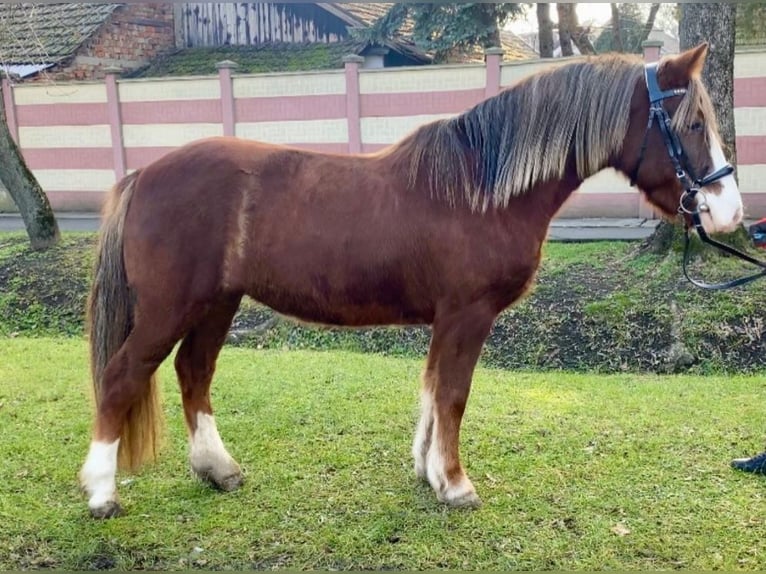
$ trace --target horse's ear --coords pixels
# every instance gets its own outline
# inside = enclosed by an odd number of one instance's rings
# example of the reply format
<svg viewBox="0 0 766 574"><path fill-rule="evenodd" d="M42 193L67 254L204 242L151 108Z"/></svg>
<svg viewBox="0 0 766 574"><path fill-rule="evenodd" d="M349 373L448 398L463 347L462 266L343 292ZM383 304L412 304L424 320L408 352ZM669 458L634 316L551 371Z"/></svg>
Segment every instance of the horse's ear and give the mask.
<svg viewBox="0 0 766 574"><path fill-rule="evenodd" d="M666 60L664 67L668 78L674 84L681 86L686 85L689 80L699 78L704 67L708 50L708 43L706 42L694 48L685 51L676 56Z"/></svg>

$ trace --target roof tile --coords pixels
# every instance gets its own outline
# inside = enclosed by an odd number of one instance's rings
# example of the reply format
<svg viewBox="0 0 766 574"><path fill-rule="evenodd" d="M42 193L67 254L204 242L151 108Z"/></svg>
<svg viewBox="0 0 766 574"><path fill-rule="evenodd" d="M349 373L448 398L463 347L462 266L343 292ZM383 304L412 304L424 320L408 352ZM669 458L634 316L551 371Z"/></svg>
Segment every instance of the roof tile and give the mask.
<svg viewBox="0 0 766 574"><path fill-rule="evenodd" d="M55 4L21 3L8 4L2 3L0 7L0 60L3 64L54 63L71 56L83 42L91 36L121 4L117 3L61 3Z"/></svg>

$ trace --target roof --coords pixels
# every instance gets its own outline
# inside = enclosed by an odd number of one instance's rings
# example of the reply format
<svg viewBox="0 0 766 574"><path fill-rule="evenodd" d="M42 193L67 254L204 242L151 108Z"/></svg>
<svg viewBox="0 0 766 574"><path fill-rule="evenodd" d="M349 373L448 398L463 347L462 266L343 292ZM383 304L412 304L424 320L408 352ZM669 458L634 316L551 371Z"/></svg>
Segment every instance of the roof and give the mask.
<svg viewBox="0 0 766 574"><path fill-rule="evenodd" d="M72 3L51 4L29 3L0 4L0 65L23 76L71 57L86 40L95 33L122 3ZM262 44L257 46L196 49L186 49L157 60L135 75L153 75L208 74L214 72L216 62L226 59L236 60L240 65L240 71L248 73L342 68L342 57L350 53L361 54L368 46L357 41L350 40L333 45ZM318 3L323 8L353 27L368 27L385 14L395 3L358 2ZM385 42L386 46L416 62L428 63L431 58L415 45L410 37L414 22L407 18L396 37ZM507 59L535 58L535 52L513 33L503 31L501 35ZM460 55L451 62L483 62L483 50L477 48L473 53Z"/></svg>
<svg viewBox="0 0 766 574"><path fill-rule="evenodd" d="M364 27L371 26L379 19L384 16L395 3L387 2L338 2L334 3L319 3L320 6L354 26ZM500 35L505 59L514 60L536 58L540 56L527 42L509 30L501 30ZM414 23L412 19L408 16L399 30L396 40L398 46L390 46L401 51L409 51L425 55L421 50L417 49L411 39ZM450 62L480 62L484 60L484 50L477 47L473 52L450 58Z"/></svg>
<svg viewBox="0 0 766 574"><path fill-rule="evenodd" d="M60 4L19 3L12 4L0 3L0 60L4 64L49 64L58 62L73 55L80 45L92 35L121 4L64 3Z"/></svg>
<svg viewBox="0 0 766 574"><path fill-rule="evenodd" d="M503 60L521 60L539 58L539 54L528 44L521 38L512 32L505 30L500 31L501 47L504 51ZM472 51L465 53L452 56L449 59L449 63L470 63L483 62L485 57L483 48L476 46Z"/></svg>
<svg viewBox="0 0 766 574"><path fill-rule="evenodd" d="M225 60L237 62L237 73L262 73L336 69L343 68L342 57L352 53L358 53L361 47L356 42L340 42L338 43L308 43L304 44L286 43L272 43L247 46L234 46L187 48L154 59L148 66L129 73L124 77L144 77L206 75L214 74L216 70L215 64Z"/></svg>
<svg viewBox="0 0 766 574"><path fill-rule="evenodd" d="M332 7L344 13L354 20L359 24L366 26L370 26L377 20L386 14L390 8L395 3L363 2L349 2L347 3L331 3Z"/></svg>
<svg viewBox="0 0 766 574"><path fill-rule="evenodd" d="M363 2L361 3L353 2L347 3L333 3L336 8L348 14L359 22L362 26L367 27L372 26L377 20L386 15L390 9L396 3L382 2ZM404 21L398 32L403 36L411 36L414 26L414 22L410 16L407 16Z"/></svg>

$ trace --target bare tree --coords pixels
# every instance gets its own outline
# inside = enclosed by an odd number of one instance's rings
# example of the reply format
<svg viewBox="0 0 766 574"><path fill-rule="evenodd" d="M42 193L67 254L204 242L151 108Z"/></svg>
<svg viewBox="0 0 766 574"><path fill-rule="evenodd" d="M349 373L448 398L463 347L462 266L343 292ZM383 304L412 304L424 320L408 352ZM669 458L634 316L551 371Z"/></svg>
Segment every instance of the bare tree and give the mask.
<svg viewBox="0 0 766 574"><path fill-rule="evenodd" d="M660 3L652 3L650 10L644 29L639 47L647 40L652 31L654 27L655 21L661 5Z"/></svg>
<svg viewBox="0 0 766 574"><path fill-rule="evenodd" d="M25 225L33 249L45 249L57 243L61 237L55 216L47 197L33 174L27 166L24 159L9 130L2 91L0 86L0 178L18 209ZM0 62L7 63L3 48L10 44L26 46L35 46L40 44L38 32L34 27L36 4L18 4L4 6L0 16ZM18 29L16 24L20 21L26 22L27 30Z"/></svg>
<svg viewBox="0 0 766 574"><path fill-rule="evenodd" d="M641 53L643 41L647 40L653 29L660 9L662 5L658 3L652 4L646 13L639 5L628 3L611 3L611 18L609 27L605 29L595 42L595 47L598 52L603 52L607 51Z"/></svg>
<svg viewBox="0 0 766 574"><path fill-rule="evenodd" d="M612 20L611 22L613 37L612 47L614 51L620 52L624 52L624 46L622 34L622 28L618 3L610 3L611 8Z"/></svg>
<svg viewBox="0 0 766 574"><path fill-rule="evenodd" d="M569 16L569 12L574 10L574 5L559 2L556 4L559 24L559 39L561 48L562 56L571 56L574 54L573 49L571 29L568 24L570 20Z"/></svg>
<svg viewBox="0 0 766 574"><path fill-rule="evenodd" d="M539 41L539 50L541 58L552 58L554 49L553 24L550 14L550 3L536 3L537 12Z"/></svg>
<svg viewBox="0 0 766 574"><path fill-rule="evenodd" d="M0 86L0 178L18 208L23 221L33 249L43 250L56 244L60 238L60 232L52 209L47 197L34 176L27 166L8 128L2 90Z"/></svg>
<svg viewBox="0 0 766 574"><path fill-rule="evenodd" d="M715 110L724 149L732 165L736 165L736 148L733 89L734 79L733 71L734 67L735 36L736 26L736 3L684 3L679 5L681 10L680 31L680 46L682 50L695 46L703 42L708 42L709 48L703 75L703 80L710 94Z"/></svg>
<svg viewBox="0 0 766 574"><path fill-rule="evenodd" d="M562 45L562 55L572 55L571 43L567 49L570 53L565 53L564 46L564 38L568 37L571 41L578 49L581 54L595 54L596 51L588 36L588 30L580 26L576 10L577 4L573 3L569 4L557 3L557 8L559 19L559 32Z"/></svg>

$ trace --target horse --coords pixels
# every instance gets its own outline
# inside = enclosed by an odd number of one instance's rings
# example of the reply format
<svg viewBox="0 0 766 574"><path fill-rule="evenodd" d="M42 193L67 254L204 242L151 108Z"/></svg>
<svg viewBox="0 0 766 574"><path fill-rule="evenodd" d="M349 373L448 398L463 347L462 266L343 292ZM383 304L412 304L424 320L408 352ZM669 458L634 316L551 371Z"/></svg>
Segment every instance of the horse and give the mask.
<svg viewBox="0 0 766 574"><path fill-rule="evenodd" d="M229 137L208 138L182 146L116 183L105 204L87 313L95 412L90 446L78 476L93 518L109 518L122 513L116 486L117 468L134 469L156 455L160 424L156 370L180 341L175 363L188 433L190 466L199 478L226 492L243 484L242 469L226 449L217 429L209 394L217 358L242 298L246 295L285 316L305 322L333 326L430 325L431 338L421 382L420 416L412 446L415 475L430 484L438 500L450 507L477 507L481 501L459 458L459 433L476 363L495 318L532 287L551 220L584 179L608 167L631 177L648 201L669 217L675 216L685 194L659 129L647 124L651 106L643 61L635 56L603 55L575 61L530 77L458 115L426 124L386 148L371 154L327 154ZM660 61L655 81L667 92L665 104L688 171L704 175L724 162L712 104L700 77L708 48L706 44ZM706 185L697 196L705 230L713 233L733 230L742 220L742 200L732 175Z"/></svg>

